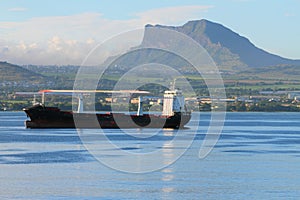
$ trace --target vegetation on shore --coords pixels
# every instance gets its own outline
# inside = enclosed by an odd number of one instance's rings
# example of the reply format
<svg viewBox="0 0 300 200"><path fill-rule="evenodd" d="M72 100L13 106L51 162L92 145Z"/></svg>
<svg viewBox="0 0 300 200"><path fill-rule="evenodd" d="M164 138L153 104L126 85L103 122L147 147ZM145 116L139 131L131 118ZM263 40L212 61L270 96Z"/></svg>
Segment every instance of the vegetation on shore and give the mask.
<svg viewBox="0 0 300 200"><path fill-rule="evenodd" d="M300 83L299 79L294 79L288 76L279 79L274 77L258 77L249 72L248 74L234 74L222 73L226 94L228 99L234 99L234 101L227 102L227 111L240 112L265 111L269 112L274 111L298 112L300 105L297 99L288 99L287 95L289 91L300 91ZM10 70L5 72L10 78L14 74L18 74L14 80L6 79L3 75L0 81L0 110L15 111L19 111L24 108L32 105L33 96L19 96L14 94L17 92L36 92L42 89L72 89L77 71L80 67L76 66L29 66L19 67L2 61L0 70L5 71L9 66ZM193 110L208 111L212 109L209 102L200 102L201 97L208 97L209 93L207 87L203 78L188 71L183 71L185 74L185 79L189 82L200 101L189 103L189 107ZM98 84L101 89L112 89L118 80L122 75L123 71L117 68L109 74L105 75ZM50 97L47 101L47 106L58 106L63 109L72 110L72 99L63 97ZM140 89L154 92L152 96L162 96L163 92L166 88L159 85L160 81L159 78L149 78L148 82L157 83L144 85ZM105 111L110 109L110 103L105 101L103 96L101 101L96 102L96 109ZM195 97L195 94L184 94L188 98ZM176 85L180 88L182 84L178 78ZM270 92L270 95L261 94L262 91ZM133 104L130 109L135 110L136 104ZM149 105L144 109L148 110L151 106ZM151 110L158 110L152 106ZM119 103L120 108L125 107ZM34 71L33 75L29 76L32 71ZM252 101L246 101L250 99L255 99ZM128 80L132 82L137 80Z"/></svg>

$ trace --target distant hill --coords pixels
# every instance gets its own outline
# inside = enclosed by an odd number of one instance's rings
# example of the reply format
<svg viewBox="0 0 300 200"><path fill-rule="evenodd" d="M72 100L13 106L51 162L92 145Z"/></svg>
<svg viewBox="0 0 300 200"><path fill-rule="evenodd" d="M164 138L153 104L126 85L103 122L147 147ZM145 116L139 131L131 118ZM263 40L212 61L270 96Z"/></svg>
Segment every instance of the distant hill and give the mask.
<svg viewBox="0 0 300 200"><path fill-rule="evenodd" d="M146 25L146 27L155 27L171 29L185 34L191 37L205 48L212 57L220 69L227 70L241 71L246 70L260 68L260 67L285 65L294 66L300 66L300 60L293 60L284 58L267 52L257 47L253 44L246 38L236 33L220 24L215 23L207 20L201 19L203 20L190 21L183 25L175 27L175 26L150 25Z"/></svg>
<svg viewBox="0 0 300 200"><path fill-rule="evenodd" d="M17 65L12 64L5 62L0 62L0 81L17 81L15 82L24 81L32 82L35 81L42 81L46 78L45 77L32 71L25 69L24 68Z"/></svg>
<svg viewBox="0 0 300 200"><path fill-rule="evenodd" d="M154 27L170 29L186 34L203 46L211 56L222 72L229 72L238 78L253 77L280 79L282 78L298 80L300 76L300 60L293 60L284 58L267 52L257 47L246 38L231 30L223 25L203 19L188 22L181 26L146 25L145 30L145 36L144 41L147 40L146 35L148 27ZM32 66L22 67L4 62L0 62L0 81L10 81L45 82L50 81L54 83L45 87L66 88L72 88L73 80L79 67L73 66L62 66L58 67L52 66ZM167 52L147 50L141 51L133 51L126 55L119 58L111 64L112 67L106 72L109 74L117 74L121 76L131 67L148 63L155 62L175 67L180 72L184 74L193 74L186 61L175 56ZM110 59L116 58L112 56Z"/></svg>

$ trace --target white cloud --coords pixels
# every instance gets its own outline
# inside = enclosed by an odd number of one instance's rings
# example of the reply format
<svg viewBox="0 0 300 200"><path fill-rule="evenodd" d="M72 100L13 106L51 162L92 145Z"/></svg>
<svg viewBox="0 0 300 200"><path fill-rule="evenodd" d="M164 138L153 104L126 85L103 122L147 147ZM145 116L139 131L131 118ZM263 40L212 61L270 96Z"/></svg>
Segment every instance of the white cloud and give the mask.
<svg viewBox="0 0 300 200"><path fill-rule="evenodd" d="M283 15L286 17L295 17L297 15L294 13L287 12Z"/></svg>
<svg viewBox="0 0 300 200"><path fill-rule="evenodd" d="M183 23L191 19L199 19L199 18L203 12L205 12L213 7L214 6L182 6L178 7L172 7L149 10L141 13L136 14L136 16L138 16L140 20L145 22L148 23L154 24L158 23L162 23L170 25L178 25L178 23Z"/></svg>
<svg viewBox="0 0 300 200"><path fill-rule="evenodd" d="M213 6L182 6L180 7L170 7L150 10L135 14L134 18L126 20L112 20L104 18L101 13L83 13L75 15L33 18L27 21L15 22L0 22L0 39L0 60L6 60L13 63L20 64L80 64L92 48L96 45L118 34L135 29L142 28L147 24L157 24L178 25L192 19L197 19L201 18L201 14ZM19 8L20 12L23 9ZM19 10L15 8L14 11Z"/></svg>
<svg viewBox="0 0 300 200"><path fill-rule="evenodd" d="M91 38L89 38L86 40L86 44L94 44L95 42L95 40Z"/></svg>
<svg viewBox="0 0 300 200"><path fill-rule="evenodd" d="M252 0L231 0L234 2L241 2L242 3L254 1Z"/></svg>
<svg viewBox="0 0 300 200"><path fill-rule="evenodd" d="M26 51L27 50L27 46L22 40L17 46L18 49Z"/></svg>
<svg viewBox="0 0 300 200"><path fill-rule="evenodd" d="M13 12L22 12L27 10L27 8L21 7L16 7L12 8L9 8L8 11Z"/></svg>
<svg viewBox="0 0 300 200"><path fill-rule="evenodd" d="M62 43L61 39L57 36L54 36L53 38L48 41L48 50L53 51L61 51L62 49L61 43Z"/></svg>

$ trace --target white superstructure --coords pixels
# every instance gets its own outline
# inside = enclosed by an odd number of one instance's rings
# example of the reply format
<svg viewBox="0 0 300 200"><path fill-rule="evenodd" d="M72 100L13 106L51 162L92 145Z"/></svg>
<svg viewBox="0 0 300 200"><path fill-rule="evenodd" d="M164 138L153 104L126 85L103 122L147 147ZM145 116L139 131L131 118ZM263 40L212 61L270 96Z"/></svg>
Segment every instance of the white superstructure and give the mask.
<svg viewBox="0 0 300 200"><path fill-rule="evenodd" d="M165 91L164 95L163 110L162 115L170 116L174 115L174 112L184 112L184 106L185 102L184 97L182 94L182 91L177 89L173 90Z"/></svg>

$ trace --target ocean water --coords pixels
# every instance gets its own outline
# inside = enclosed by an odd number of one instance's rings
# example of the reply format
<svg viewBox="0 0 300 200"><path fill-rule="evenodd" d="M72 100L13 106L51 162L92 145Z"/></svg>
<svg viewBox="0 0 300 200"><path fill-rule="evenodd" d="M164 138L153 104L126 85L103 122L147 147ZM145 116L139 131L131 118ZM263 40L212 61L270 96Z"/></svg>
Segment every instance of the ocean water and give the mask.
<svg viewBox="0 0 300 200"><path fill-rule="evenodd" d="M198 155L210 120L210 113L201 114L200 127L194 117L185 129L179 131L175 130L166 130L156 133L150 137L136 137L126 134L121 130L106 130L107 138L115 145L120 147L115 149L106 149L104 141L100 140L96 145L101 146L100 156L90 153L80 139L76 130L70 129L25 129L24 124L26 117L22 112L0 112L0 199L182 199L300 199L300 113L227 113L225 124L223 131L218 142L209 155L201 160ZM148 173L131 173L119 171L102 163L101 159L106 156L115 162L121 169L137 169L138 162L126 161L120 154L120 149L134 155L140 153L147 155L162 149L165 167ZM190 147L173 163L169 161L177 150L184 148L169 143L177 133L186 136L197 133ZM146 163L138 163L142 166L155 166L155 162L161 163L160 158L150 160ZM151 134L151 130L140 130L129 130L128 132L138 134ZM91 135L95 134L95 130L91 130ZM184 136L178 140L185 140Z"/></svg>

